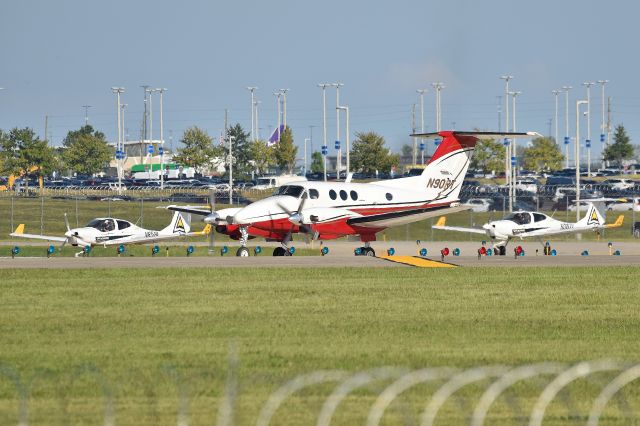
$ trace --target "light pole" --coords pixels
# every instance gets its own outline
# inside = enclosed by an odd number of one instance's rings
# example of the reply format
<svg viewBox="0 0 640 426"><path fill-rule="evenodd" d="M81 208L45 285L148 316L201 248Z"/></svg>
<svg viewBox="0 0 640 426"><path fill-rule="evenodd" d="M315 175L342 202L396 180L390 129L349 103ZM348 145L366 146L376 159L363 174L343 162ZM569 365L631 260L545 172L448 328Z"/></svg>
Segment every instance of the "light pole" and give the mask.
<svg viewBox="0 0 640 426"><path fill-rule="evenodd" d="M307 159L307 144L310 140L310 138L305 138L304 141L304 175L305 177L308 172L307 166L308 168Z"/></svg>
<svg viewBox="0 0 640 426"><path fill-rule="evenodd" d="M160 94L160 147L159 151L160 155L160 183L161 189L163 189L164 177L164 144L163 121L163 93L168 90L165 88L160 88L156 89Z"/></svg>
<svg viewBox="0 0 640 426"><path fill-rule="evenodd" d="M580 105L585 104L589 105L587 100L577 100L576 103L576 138L575 149L576 175L576 220L579 221L580 219L580 149L579 151L580 143Z"/></svg>
<svg viewBox="0 0 640 426"><path fill-rule="evenodd" d="M441 116L442 118L441 109L441 90L447 87L441 82L436 82L432 84L436 92L436 130L437 132L441 131Z"/></svg>
<svg viewBox="0 0 640 426"><path fill-rule="evenodd" d="M559 145L558 136L559 138L558 127L558 96L560 92L560 90L552 90L552 94L554 95L555 101L555 114L554 118L555 132L555 143Z"/></svg>
<svg viewBox="0 0 640 426"><path fill-rule="evenodd" d="M288 89L280 89L280 93L282 93L282 101L283 105L282 110L282 114L283 118L282 123L285 129L286 129L287 125L287 93L290 89L286 88Z"/></svg>
<svg viewBox="0 0 640 426"><path fill-rule="evenodd" d="M513 205L515 202L516 196L516 192L515 185L517 176L517 152L516 139L511 137L510 147L511 151L511 165L510 188L510 211L513 211ZM513 122L512 131L516 132L517 127L516 120L516 97L523 93L520 91L511 92L512 98Z"/></svg>
<svg viewBox="0 0 640 426"><path fill-rule="evenodd" d="M245 88L250 91L251 97L251 140L255 141L256 140L255 135L255 119L254 110L255 106L254 93L257 88L258 87L252 86Z"/></svg>
<svg viewBox="0 0 640 426"><path fill-rule="evenodd" d="M336 179L339 180L340 176L341 167L342 151L342 147L340 143L340 87L344 86L344 83L337 82L330 85L336 88L336 136L335 145L338 151L336 159Z"/></svg>
<svg viewBox="0 0 640 426"><path fill-rule="evenodd" d="M604 157L604 149L607 145L608 141L605 137L605 132L606 128L605 121L605 84L609 82L609 80L598 80L597 83L601 84L601 98L602 106L601 104L602 111L601 132L600 137L602 156L602 169L606 169L606 165ZM604 146L601 144L607 142Z"/></svg>
<svg viewBox="0 0 640 426"><path fill-rule="evenodd" d="M148 85L142 85L139 87L143 88L144 94L144 113L143 117L144 125L143 131L142 138L143 141L147 139L148 117L147 96L147 91L150 86Z"/></svg>
<svg viewBox="0 0 640 426"><path fill-rule="evenodd" d="M116 160L118 179L118 191L120 194L122 182L122 154L121 125L121 106L120 95L124 93L125 89L121 87L111 87L112 92L116 94L117 108L117 131L118 139L116 147Z"/></svg>
<svg viewBox="0 0 640 426"><path fill-rule="evenodd" d="M280 141L281 131L280 132L281 120L281 99L282 93L278 91L279 92L275 92L272 94L276 97L277 103L277 135L278 133L277 139L278 143Z"/></svg>
<svg viewBox="0 0 640 426"><path fill-rule="evenodd" d="M424 94L427 93L427 89L416 89L417 93L419 93L420 97L421 122L421 133L424 133L425 129L424 128ZM416 142L414 137L414 146L413 161L415 165L416 159L417 155L416 150ZM421 146L424 146L424 138L420 138L420 142ZM423 158L422 159L422 164L424 164L424 151L422 154Z"/></svg>
<svg viewBox="0 0 640 426"><path fill-rule="evenodd" d="M233 161L232 148L232 144L233 140L235 137L230 135L226 135L229 140L229 153L228 157L229 167L229 204L232 205L233 203L232 197L233 191L233 167L232 165Z"/></svg>
<svg viewBox="0 0 640 426"><path fill-rule="evenodd" d="M565 92L565 135L564 139L565 149L565 155L566 159L565 164L565 168L569 168L569 145L570 141L569 130L569 92L572 88L572 86L563 86L562 88Z"/></svg>
<svg viewBox="0 0 640 426"><path fill-rule="evenodd" d="M330 83L321 83L316 86L322 88L323 117L323 145L322 149L323 159L324 177L324 181L327 181L326 166L327 141L327 133L326 110L326 87L330 86Z"/></svg>
<svg viewBox="0 0 640 426"><path fill-rule="evenodd" d="M346 114L346 136L345 140L346 144L346 177L348 178L350 171L350 111L348 106L339 106L338 109L340 110L344 110Z"/></svg>
<svg viewBox="0 0 640 426"><path fill-rule="evenodd" d="M255 115L255 139L256 141L260 139L259 124L259 114L258 107L261 102L262 101L255 101L253 105L254 105Z"/></svg>
<svg viewBox="0 0 640 426"><path fill-rule="evenodd" d="M91 105L83 105L82 107L84 108L85 112L85 126L89 125L88 124L88 109L92 107Z"/></svg>
<svg viewBox="0 0 640 426"><path fill-rule="evenodd" d="M509 114L509 81L515 77L508 75L504 75L499 78L505 81L505 132L508 133L510 125L509 120L510 119ZM503 144L505 147L505 183L507 186L510 182L510 157L509 142L508 138L504 138Z"/></svg>
<svg viewBox="0 0 640 426"><path fill-rule="evenodd" d="M591 140L591 130L590 121L591 123L590 116L591 118L590 109L590 90L591 86L595 84L595 82L585 82L582 84L586 87L587 99L587 138L585 142L587 151L587 172L589 176L590 174ZM579 143L579 141L576 142Z"/></svg>
<svg viewBox="0 0 640 426"><path fill-rule="evenodd" d="M149 142L152 146L153 144L153 115L152 98L152 94L157 90L155 89L146 89L149 94Z"/></svg>

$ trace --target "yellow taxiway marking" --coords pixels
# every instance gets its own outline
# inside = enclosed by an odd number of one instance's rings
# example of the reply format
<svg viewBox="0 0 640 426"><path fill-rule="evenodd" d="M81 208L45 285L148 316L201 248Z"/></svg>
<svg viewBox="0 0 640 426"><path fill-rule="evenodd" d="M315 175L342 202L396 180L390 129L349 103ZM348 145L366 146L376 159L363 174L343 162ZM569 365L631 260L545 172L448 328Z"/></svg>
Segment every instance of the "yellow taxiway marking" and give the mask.
<svg viewBox="0 0 640 426"><path fill-rule="evenodd" d="M393 262L404 264L411 266L426 268L455 268L458 266L451 264L420 257L414 256L378 256L379 258Z"/></svg>

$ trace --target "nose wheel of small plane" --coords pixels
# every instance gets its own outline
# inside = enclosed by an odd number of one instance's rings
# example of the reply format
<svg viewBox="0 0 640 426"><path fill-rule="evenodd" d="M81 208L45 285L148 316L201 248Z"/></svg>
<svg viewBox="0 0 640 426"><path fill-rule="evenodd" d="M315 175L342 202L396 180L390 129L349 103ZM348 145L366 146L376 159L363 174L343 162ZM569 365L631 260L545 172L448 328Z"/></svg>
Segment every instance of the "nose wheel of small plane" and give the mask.
<svg viewBox="0 0 640 426"><path fill-rule="evenodd" d="M238 257L249 257L250 255L249 251L247 247L239 247L236 253L237 258Z"/></svg>
<svg viewBox="0 0 640 426"><path fill-rule="evenodd" d="M375 257L375 251L373 248L369 247L359 247L354 252L356 256L368 256Z"/></svg>

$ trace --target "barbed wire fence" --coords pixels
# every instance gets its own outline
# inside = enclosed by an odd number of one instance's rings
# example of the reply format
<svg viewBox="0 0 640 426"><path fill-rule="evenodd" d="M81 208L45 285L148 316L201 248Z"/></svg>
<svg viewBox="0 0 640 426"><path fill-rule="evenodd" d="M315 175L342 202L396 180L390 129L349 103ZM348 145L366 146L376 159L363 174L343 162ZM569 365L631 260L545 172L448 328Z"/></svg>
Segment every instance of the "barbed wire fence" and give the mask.
<svg viewBox="0 0 640 426"><path fill-rule="evenodd" d="M105 426L130 422L131 409L145 412L141 415L149 424L166 423L169 416L180 426L203 422L226 426L242 423L266 426L282 422L282 412L290 414L300 410L318 426L353 423L369 426L400 422L425 426L461 421L472 426L489 425L498 420L500 424L540 426L547 420L558 424L584 424L591 426L602 424L640 424L640 364L603 359L567 364L555 362L543 362L517 366L489 365L466 368L438 367L416 369L388 366L353 372L338 370L318 370L299 375L281 383L261 383L271 389L270 393L254 395L251 386L256 380L243 383L238 374L238 358L233 348L229 354L226 380L221 372L202 370L190 371L175 365L163 365L158 372L145 374L136 370L125 372L126 380L138 390L131 396L93 364L83 364L66 371L41 370L27 377L10 365L0 364L0 388L3 396L0 401L0 420L5 424L28 425L37 416L67 424L73 421L94 422L100 419ZM91 396L103 401L87 410L81 407L89 395L78 395L73 386L84 380L89 382ZM58 402L51 406L41 389L52 386ZM259 405L249 408L257 415L246 416L247 403L238 404L247 393L249 402ZM358 421L351 410L338 408L343 404L359 404ZM217 395L194 409L197 399L208 393ZM222 383L223 389L210 390L213 382ZM308 398L311 405L303 403Z"/></svg>

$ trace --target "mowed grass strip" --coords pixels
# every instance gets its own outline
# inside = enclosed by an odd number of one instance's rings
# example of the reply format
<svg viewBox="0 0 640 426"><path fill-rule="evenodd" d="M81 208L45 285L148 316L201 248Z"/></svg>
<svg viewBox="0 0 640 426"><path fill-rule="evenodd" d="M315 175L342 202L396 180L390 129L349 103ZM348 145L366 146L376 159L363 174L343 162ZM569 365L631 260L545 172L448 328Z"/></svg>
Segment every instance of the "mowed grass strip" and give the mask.
<svg viewBox="0 0 640 426"><path fill-rule="evenodd" d="M609 358L639 361L640 319L637 314L640 296L636 281L639 267L611 267L607 268L534 268L451 270L336 268L300 269L272 268L225 269L47 270L0 270L2 305L0 312L0 364L19 373L25 383L33 377L29 417L50 424L82 423L102 418L103 408L100 387L91 371L98 371L115 397L118 424L152 424L175 421L178 396L176 381L189 384L190 414L195 422L215 419L218 402L228 378L230 347L237 355L237 368L232 372L238 384L236 419L240 424L251 424L270 393L293 376L323 369L353 372L383 366L398 366L410 369L441 366L468 367L491 364L516 365L541 361L575 362L586 359ZM333 386L326 385L304 392L282 407L277 416L277 424L296 424L312 421ZM348 400L348 408L337 413L337 424L362 423L380 385L376 391L361 391ZM17 415L16 393L9 380L0 379L0 423L13 423ZM403 407L414 416L420 412L427 400L427 389L419 388L405 396ZM563 424L567 409L558 408L557 422ZM540 387L539 383L526 394L529 403Z"/></svg>

